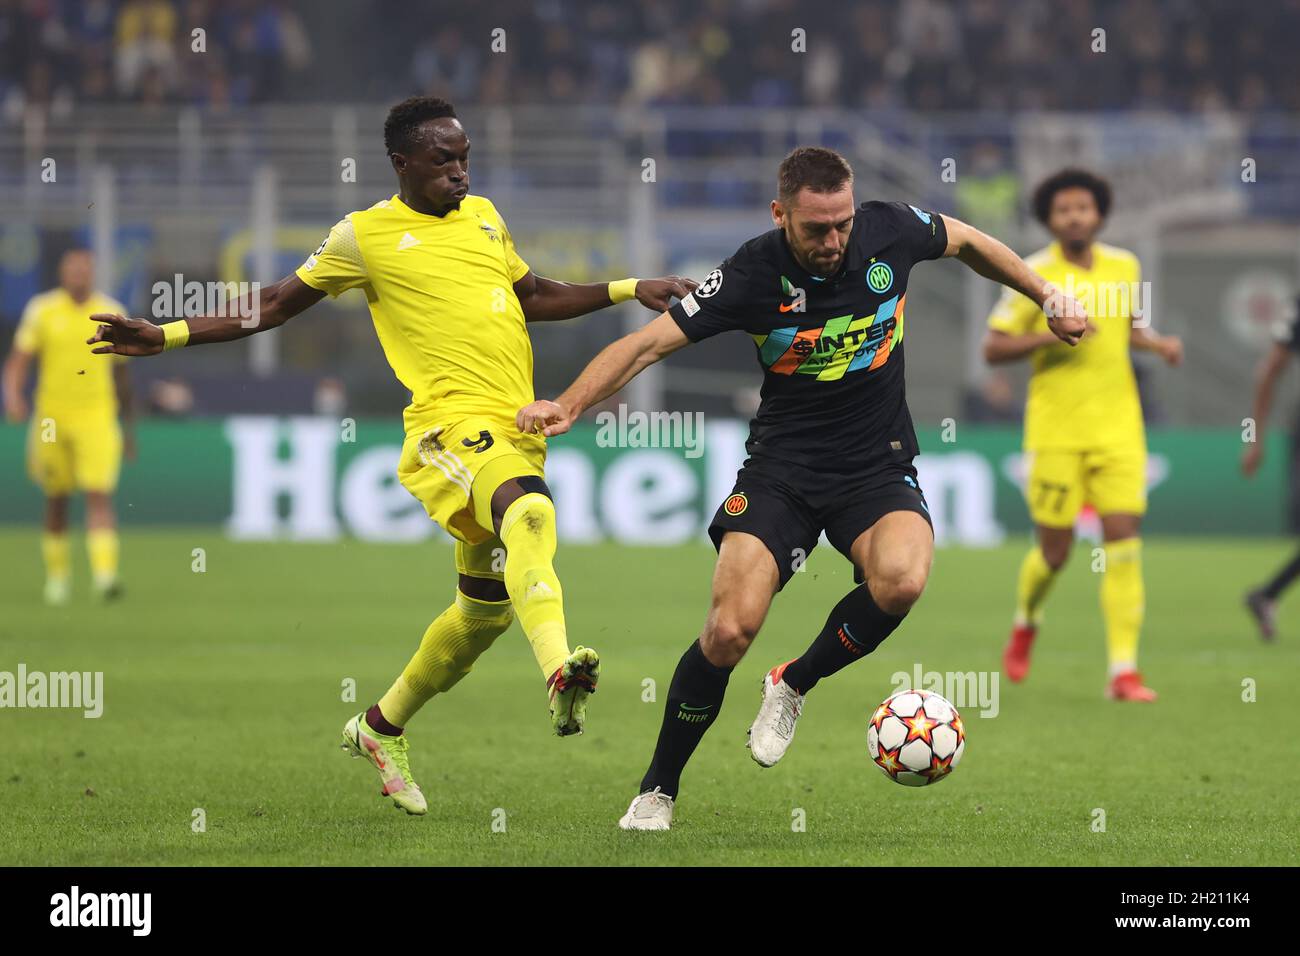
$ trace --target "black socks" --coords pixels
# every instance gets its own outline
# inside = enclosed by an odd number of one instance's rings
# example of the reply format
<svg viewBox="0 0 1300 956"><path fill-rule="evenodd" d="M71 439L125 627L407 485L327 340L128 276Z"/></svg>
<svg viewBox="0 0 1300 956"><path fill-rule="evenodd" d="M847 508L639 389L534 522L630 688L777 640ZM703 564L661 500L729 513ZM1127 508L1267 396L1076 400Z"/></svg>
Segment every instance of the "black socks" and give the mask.
<svg viewBox="0 0 1300 956"><path fill-rule="evenodd" d="M683 769L706 732L719 715L732 667L715 667L705 657L697 639L680 659L671 681L655 753L638 792L645 793L657 787L669 797L676 798ZM831 612L821 632L802 656L787 665L782 676L786 683L805 694L819 681L871 652L895 630L904 618L889 614L878 608L865 583L846 595Z"/></svg>
<svg viewBox="0 0 1300 956"><path fill-rule="evenodd" d="M845 596L831 612L822 630L802 656L787 665L782 675L783 681L805 695L822 679L831 675L871 652L897 628L904 618L886 613L877 606L865 582Z"/></svg>
<svg viewBox="0 0 1300 956"><path fill-rule="evenodd" d="M697 639L679 660L670 685L660 732L652 761L641 784L640 793L648 792L658 787L669 797L676 798L682 771L705 733L716 719L721 707L732 667L716 667L706 659Z"/></svg>
<svg viewBox="0 0 1300 956"><path fill-rule="evenodd" d="M1270 600L1277 600L1280 596L1300 574L1300 553L1297 553L1265 587L1262 593Z"/></svg>

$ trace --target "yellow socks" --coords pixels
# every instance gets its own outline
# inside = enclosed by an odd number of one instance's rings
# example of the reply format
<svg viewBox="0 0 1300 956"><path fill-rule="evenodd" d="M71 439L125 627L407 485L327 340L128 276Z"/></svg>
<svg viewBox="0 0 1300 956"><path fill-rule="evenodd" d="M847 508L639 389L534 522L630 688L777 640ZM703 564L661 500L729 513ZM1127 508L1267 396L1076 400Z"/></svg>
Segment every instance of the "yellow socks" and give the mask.
<svg viewBox="0 0 1300 956"><path fill-rule="evenodd" d="M1057 574L1046 562L1039 547L1036 543L1023 558L1018 579L1016 622L1019 625L1036 625L1041 621L1043 603Z"/></svg>
<svg viewBox="0 0 1300 956"><path fill-rule="evenodd" d="M47 580L66 582L70 578L71 570L70 545L68 535L64 533L43 532L41 540L41 547Z"/></svg>
<svg viewBox="0 0 1300 956"><path fill-rule="evenodd" d="M1100 596L1106 631L1107 651L1111 675L1136 669L1137 653L1140 631L1144 616L1144 586L1141 565L1141 540L1136 537L1105 543L1105 570L1102 578Z"/></svg>
<svg viewBox="0 0 1300 956"><path fill-rule="evenodd" d="M1104 544L1105 567L1100 586L1100 597L1105 625L1108 658L1111 675L1136 669L1137 650L1144 613L1144 587L1141 566L1141 540L1135 537ZM1018 584L1016 624L1038 625L1042 616L1042 605L1057 575L1047 564L1036 544L1025 556L1021 565Z"/></svg>
<svg viewBox="0 0 1300 956"><path fill-rule="evenodd" d="M379 702L380 711L388 722L403 728L427 701L437 694L447 692L470 671L474 662L509 626L513 618L509 601L489 602L471 598L457 591L455 603L446 609L427 629L416 652L400 676Z"/></svg>
<svg viewBox="0 0 1300 956"><path fill-rule="evenodd" d="M426 702L438 693L445 693L469 673L474 662L518 616L545 678L550 678L569 654L562 603L562 588L551 563L556 549L556 518L553 504L545 495L530 492L512 503L503 517L499 536L506 549L504 576L509 601L491 602L470 598L457 590L456 601L428 627L413 658L377 705L384 720L396 727L404 727Z"/></svg>
<svg viewBox="0 0 1300 956"><path fill-rule="evenodd" d="M502 520L499 536L506 549L504 580L514 609L545 678L549 679L569 654L560 583L552 565L557 544L555 508L551 500L541 493L529 493L518 498L507 509Z"/></svg>
<svg viewBox="0 0 1300 956"><path fill-rule="evenodd" d="M531 492L513 502L503 517L499 536L506 549L504 581L510 600L491 603L468 597L458 590L455 602L429 626L414 657L377 705L385 721L396 727L403 727L430 698L448 691L468 673L476 659L506 630L517 615L545 678L550 678L569 655L562 600L562 589L551 562L556 550L556 518L553 504L547 496Z"/></svg>
<svg viewBox="0 0 1300 956"><path fill-rule="evenodd" d="M96 588L102 590L113 585L117 579L119 556L119 544L118 535L115 529L94 529L87 532L86 543L93 580Z"/></svg>

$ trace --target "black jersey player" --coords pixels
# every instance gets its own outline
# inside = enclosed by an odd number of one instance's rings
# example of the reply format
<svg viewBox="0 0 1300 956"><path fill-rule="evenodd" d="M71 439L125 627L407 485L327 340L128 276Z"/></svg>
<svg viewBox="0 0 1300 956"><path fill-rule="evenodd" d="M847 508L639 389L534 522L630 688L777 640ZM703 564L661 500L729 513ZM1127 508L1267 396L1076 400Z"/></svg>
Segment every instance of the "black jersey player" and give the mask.
<svg viewBox="0 0 1300 956"><path fill-rule="evenodd" d="M1276 385L1291 359L1300 352L1300 302L1296 302L1290 314L1280 321L1274 331L1274 344L1262 362L1256 377L1253 411L1258 440L1246 445L1243 453L1242 468L1246 477L1253 477L1262 462L1264 449L1263 432L1271 410ZM1265 640L1274 640L1276 633L1276 605L1281 596L1300 576L1300 552L1296 552L1267 583L1247 594L1245 603ZM1291 493L1291 523L1293 528L1300 525L1300 414L1293 425L1290 451Z"/></svg>
<svg viewBox="0 0 1300 956"><path fill-rule="evenodd" d="M747 242L677 305L600 353L556 402L538 401L519 411L521 430L561 434L590 406L617 391L644 368L692 342L734 329L749 334L764 372L761 400L747 443L748 458L708 530L718 550L710 607L702 633L676 665L653 760L621 825L627 829L668 829L683 766L720 710L728 678L760 629L771 602L825 532L832 545L852 562L859 585L836 605L805 654L765 675L761 710L750 731L750 754L764 767L776 763L790 742L805 694L824 678L872 651L899 625L926 585L934 543L928 510L912 461L918 449L904 390L904 329L909 272L920 261L955 255L978 273L1012 287L1045 307L1056 335L1073 345L1085 330L1086 318L1075 301L1052 288L1005 245L954 219L900 202L854 202L852 172L844 158L828 148L802 147L789 154L780 167L777 199L770 206L776 228Z"/></svg>

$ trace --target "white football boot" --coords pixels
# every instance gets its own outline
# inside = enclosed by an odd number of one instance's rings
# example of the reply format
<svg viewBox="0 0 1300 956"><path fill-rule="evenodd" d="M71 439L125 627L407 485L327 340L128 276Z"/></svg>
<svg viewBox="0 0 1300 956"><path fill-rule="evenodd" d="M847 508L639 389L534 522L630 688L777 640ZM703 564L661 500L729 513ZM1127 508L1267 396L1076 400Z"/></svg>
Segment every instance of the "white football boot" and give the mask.
<svg viewBox="0 0 1300 956"><path fill-rule="evenodd" d="M44 589L44 599L46 604L53 607L61 607L69 604L71 597L71 585L68 577L52 577L47 578Z"/></svg>
<svg viewBox="0 0 1300 956"><path fill-rule="evenodd" d="M750 729L747 743L753 760L764 767L774 766L784 755L793 738L797 722L803 708L804 696L781 679L787 662L774 668L764 677L761 692L762 700L759 711Z"/></svg>
<svg viewBox="0 0 1300 956"><path fill-rule="evenodd" d="M633 799L627 811L618 823L622 830L641 830L664 831L671 829L674 801L657 787L652 791L640 794Z"/></svg>

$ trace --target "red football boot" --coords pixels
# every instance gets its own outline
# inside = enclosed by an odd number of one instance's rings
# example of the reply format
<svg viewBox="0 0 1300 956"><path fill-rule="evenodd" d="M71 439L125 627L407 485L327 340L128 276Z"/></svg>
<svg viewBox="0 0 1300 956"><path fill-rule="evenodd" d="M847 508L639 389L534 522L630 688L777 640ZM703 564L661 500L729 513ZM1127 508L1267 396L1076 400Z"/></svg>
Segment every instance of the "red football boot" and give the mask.
<svg viewBox="0 0 1300 956"><path fill-rule="evenodd" d="M1115 675L1111 680L1106 691L1106 695L1109 699L1148 702L1157 700L1157 693L1143 684L1140 673L1135 670L1130 670Z"/></svg>
<svg viewBox="0 0 1300 956"><path fill-rule="evenodd" d="M1037 626L1028 624L1022 625L1016 624L1013 628L1003 655L1003 670L1010 681L1019 683L1028 673L1031 648L1037 632Z"/></svg>

